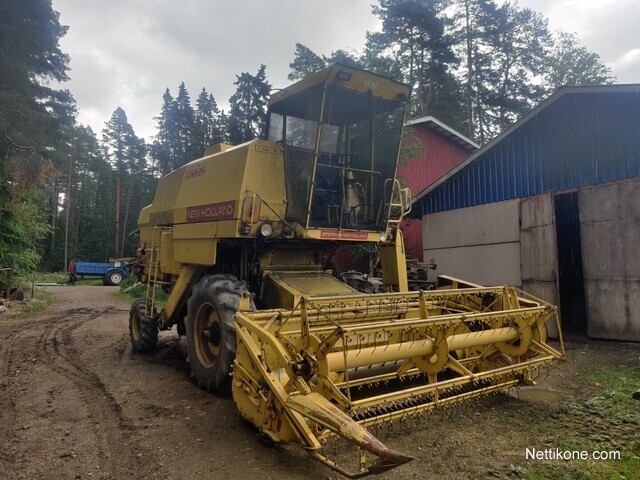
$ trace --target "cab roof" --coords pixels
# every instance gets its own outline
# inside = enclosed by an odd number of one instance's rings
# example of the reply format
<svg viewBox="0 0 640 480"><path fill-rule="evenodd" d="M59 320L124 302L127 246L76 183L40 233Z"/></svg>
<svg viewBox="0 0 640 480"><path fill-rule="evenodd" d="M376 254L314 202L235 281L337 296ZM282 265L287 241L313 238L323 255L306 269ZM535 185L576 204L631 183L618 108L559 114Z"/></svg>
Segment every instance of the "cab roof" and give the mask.
<svg viewBox="0 0 640 480"><path fill-rule="evenodd" d="M299 81L284 89L277 91L269 99L269 110L278 111L277 105L296 95L308 90L315 90L327 84L334 84L349 90L364 93L371 93L373 96L392 101L408 102L411 87L387 77L341 64L334 64Z"/></svg>

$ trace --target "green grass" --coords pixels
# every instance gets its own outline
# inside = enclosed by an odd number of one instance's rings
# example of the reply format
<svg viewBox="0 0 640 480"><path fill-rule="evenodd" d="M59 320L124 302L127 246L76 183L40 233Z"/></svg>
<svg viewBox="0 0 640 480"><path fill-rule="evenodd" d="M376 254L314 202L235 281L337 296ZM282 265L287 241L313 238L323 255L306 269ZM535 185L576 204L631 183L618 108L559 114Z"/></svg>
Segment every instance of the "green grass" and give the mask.
<svg viewBox="0 0 640 480"><path fill-rule="evenodd" d="M557 448L563 451L620 451L620 460L523 460L518 466L504 471L508 476L530 480L553 479L565 480L582 479L640 479L640 403L631 396L640 384L640 366L619 366L614 368L600 368L585 374L581 381L586 393L595 387L595 393L589 393L549 416L549 410L542 408L532 408L530 412L532 428L526 435L528 448Z"/></svg>
<svg viewBox="0 0 640 480"><path fill-rule="evenodd" d="M15 302L18 306L16 310L9 314L7 318L14 319L26 318L37 315L47 309L51 304L53 300L53 293L39 289L35 289L34 294L34 298L28 301L22 302Z"/></svg>
<svg viewBox="0 0 640 480"><path fill-rule="evenodd" d="M33 277L34 282L39 283L68 283L69 277L66 272L36 272ZM93 277L89 276L84 279L78 278L75 285L83 286L92 286L103 285L103 279L100 277ZM15 279L15 284L23 286L23 288L30 285L32 280L30 276L26 277L19 277Z"/></svg>
<svg viewBox="0 0 640 480"><path fill-rule="evenodd" d="M116 295L132 302L139 299L143 299L146 297L147 289L147 284L138 284L128 291L126 293L125 290L134 285L138 278L131 272L123 281L120 285L120 287L115 294ZM159 306L163 306L166 302L168 296L159 286L156 290L155 303Z"/></svg>
<svg viewBox="0 0 640 480"><path fill-rule="evenodd" d="M74 286L104 286L104 282L102 278L91 277L87 277L83 280L79 278L78 278L74 284Z"/></svg>
<svg viewBox="0 0 640 480"><path fill-rule="evenodd" d="M36 283L66 283L68 280L68 274L65 272L35 272L33 279ZM31 282L31 278L27 278L29 279L25 279L27 284Z"/></svg>
<svg viewBox="0 0 640 480"><path fill-rule="evenodd" d="M13 286L17 286L25 290L31 286L32 280L37 283L66 283L68 280L68 274L64 272L35 272L32 278L30 274L14 277L11 282Z"/></svg>

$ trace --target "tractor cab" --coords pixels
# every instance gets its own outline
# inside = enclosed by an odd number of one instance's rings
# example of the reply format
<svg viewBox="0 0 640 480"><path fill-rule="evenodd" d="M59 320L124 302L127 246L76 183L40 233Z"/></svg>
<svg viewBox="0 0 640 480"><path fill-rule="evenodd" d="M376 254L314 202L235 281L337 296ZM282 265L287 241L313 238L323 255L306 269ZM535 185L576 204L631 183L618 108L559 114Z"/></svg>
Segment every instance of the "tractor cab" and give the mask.
<svg viewBox="0 0 640 480"><path fill-rule="evenodd" d="M281 143L284 150L286 187L288 200L286 216L287 221L299 223L307 229L359 230L385 232L390 215L400 217L403 211L395 211L393 200L394 192L399 196L399 184L395 177L399 147L409 87L393 80L342 65L335 64L273 95L269 103L268 140Z"/></svg>

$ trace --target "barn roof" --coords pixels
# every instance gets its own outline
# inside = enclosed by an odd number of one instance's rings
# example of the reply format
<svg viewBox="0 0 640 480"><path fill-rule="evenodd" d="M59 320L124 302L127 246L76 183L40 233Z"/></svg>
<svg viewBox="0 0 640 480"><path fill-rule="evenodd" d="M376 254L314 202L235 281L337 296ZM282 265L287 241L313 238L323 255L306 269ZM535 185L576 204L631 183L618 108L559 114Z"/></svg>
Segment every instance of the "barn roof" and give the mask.
<svg viewBox="0 0 640 480"><path fill-rule="evenodd" d="M432 116L425 116L406 121L405 126L411 126L424 125L439 133L460 146L469 152L475 151L481 147L472 140L457 131L436 118Z"/></svg>
<svg viewBox="0 0 640 480"><path fill-rule="evenodd" d="M538 194L551 190L559 191L640 176L640 84L562 87L517 122L414 197L414 203L420 206L423 213L431 213Z"/></svg>

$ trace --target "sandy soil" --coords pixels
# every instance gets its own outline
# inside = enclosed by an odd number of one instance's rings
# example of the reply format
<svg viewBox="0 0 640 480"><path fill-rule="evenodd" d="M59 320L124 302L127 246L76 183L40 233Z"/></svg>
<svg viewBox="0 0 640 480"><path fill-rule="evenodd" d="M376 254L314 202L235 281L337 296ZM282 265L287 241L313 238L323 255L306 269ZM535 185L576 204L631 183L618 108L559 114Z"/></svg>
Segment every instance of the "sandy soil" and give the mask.
<svg viewBox="0 0 640 480"><path fill-rule="evenodd" d="M45 313L33 318L14 320L0 318L0 478L188 479L195 478L327 479L342 478L294 447L269 448L256 440L256 431L240 419L232 399L206 394L190 382L183 344L174 332L162 332L157 351L151 355L132 354L128 336L128 303L114 296L114 288L101 286L53 287L55 302ZM377 478L478 478L488 474L495 478L494 465L507 465L524 454L513 442L522 435L523 421L519 415L520 407L532 400L501 394L434 416L426 423L403 426L404 433L378 432L382 439L392 447L416 456L415 461ZM559 393L558 398L541 406L553 414L554 403L572 396L582 373L595 365L613 365L626 362L639 363L640 345L603 342L573 342L568 344L569 362L553 373L540 388Z"/></svg>

